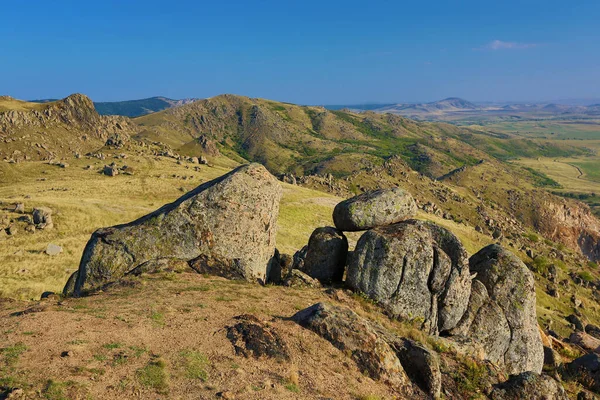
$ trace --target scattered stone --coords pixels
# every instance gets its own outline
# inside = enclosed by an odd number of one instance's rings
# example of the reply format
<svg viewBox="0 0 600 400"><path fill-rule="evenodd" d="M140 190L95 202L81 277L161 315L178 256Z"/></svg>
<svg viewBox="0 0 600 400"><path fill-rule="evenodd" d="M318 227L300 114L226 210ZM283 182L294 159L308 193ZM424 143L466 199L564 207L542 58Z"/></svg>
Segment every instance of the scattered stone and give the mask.
<svg viewBox="0 0 600 400"><path fill-rule="evenodd" d="M119 169L115 166L107 166L105 165L102 172L105 175L113 177L119 174Z"/></svg>
<svg viewBox="0 0 600 400"><path fill-rule="evenodd" d="M66 357L72 357L74 355L73 351L64 351L61 353L61 357L65 358Z"/></svg>
<svg viewBox="0 0 600 400"><path fill-rule="evenodd" d="M583 332L585 331L583 323L579 317L573 314L571 314L565 319L569 322L574 326L576 331Z"/></svg>
<svg viewBox="0 0 600 400"><path fill-rule="evenodd" d="M518 375L513 375L505 382L495 385L489 396L490 400L516 400L520 399L535 400L568 400L568 396L561 384L551 377L547 375L542 375L532 372L525 372Z"/></svg>
<svg viewBox="0 0 600 400"><path fill-rule="evenodd" d="M54 256L58 255L63 252L63 248L61 246L51 243L49 243L46 248L45 252L47 255Z"/></svg>
<svg viewBox="0 0 600 400"><path fill-rule="evenodd" d="M380 189L362 194L339 203L336 206L333 213L333 218L336 228L342 231L358 231L393 224L414 217L417 211L416 203L411 195L401 188L394 188L390 189Z"/></svg>
<svg viewBox="0 0 600 400"><path fill-rule="evenodd" d="M382 306L388 314L399 319L415 321L420 324L422 329L431 334L447 331L455 327L466 310L471 289L471 279L466 251L458 239L446 229L429 222L410 220L404 222L367 231L360 238L349 264L346 282L352 288L362 292Z"/></svg>
<svg viewBox="0 0 600 400"><path fill-rule="evenodd" d="M348 249L348 241L342 232L332 227L322 227L314 230L310 237L307 250L306 257L304 261L304 270L309 276L318 280L322 283L327 284L334 282L341 282L344 274Z"/></svg>
<svg viewBox="0 0 600 400"><path fill-rule="evenodd" d="M8 226L5 231L6 231L7 234L13 236L17 234L18 230L17 226L14 224L12 224Z"/></svg>
<svg viewBox="0 0 600 400"><path fill-rule="evenodd" d="M237 321L234 325L227 327L227 337L233 345L236 353L239 356L259 358L263 356L289 361L290 358L288 346L278 332L261 321L254 315L245 314L233 318Z"/></svg>
<svg viewBox="0 0 600 400"><path fill-rule="evenodd" d="M84 251L79 269L79 277L76 281L74 295L81 295L83 291L95 289L121 278L130 271L149 261L164 258L174 258L189 262L190 266L200 273L215 273L222 276L264 282L275 248L275 229L282 189L278 181L260 164L250 164L242 166L219 178L201 185L177 200L131 223L100 229L94 232Z"/></svg>
<svg viewBox="0 0 600 400"><path fill-rule="evenodd" d="M45 207L38 207L33 209L33 222L38 229L53 229L53 222L52 215L53 211L49 208Z"/></svg>
<svg viewBox="0 0 600 400"><path fill-rule="evenodd" d="M284 286L293 287L299 287L318 288L322 286L319 281L311 277L305 273L296 269L292 269L284 281Z"/></svg>
<svg viewBox="0 0 600 400"><path fill-rule="evenodd" d="M16 203L13 211L16 213L25 213L25 207L24 203Z"/></svg>

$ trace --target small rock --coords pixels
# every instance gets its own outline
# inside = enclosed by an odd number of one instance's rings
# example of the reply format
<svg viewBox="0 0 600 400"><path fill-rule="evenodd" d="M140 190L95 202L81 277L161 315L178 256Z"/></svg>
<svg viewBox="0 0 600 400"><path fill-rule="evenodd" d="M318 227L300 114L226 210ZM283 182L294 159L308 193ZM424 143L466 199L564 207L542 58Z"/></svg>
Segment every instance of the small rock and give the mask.
<svg viewBox="0 0 600 400"><path fill-rule="evenodd" d="M103 173L105 175L113 177L119 174L119 171L117 167L116 169L116 166L111 165L109 166L104 166Z"/></svg>
<svg viewBox="0 0 600 400"><path fill-rule="evenodd" d="M45 252L48 255L54 256L58 255L63 252L63 248L61 246L51 243L49 244L48 244L46 249Z"/></svg>
<svg viewBox="0 0 600 400"><path fill-rule="evenodd" d="M25 213L25 207L24 203L16 203L13 211L17 213Z"/></svg>
<svg viewBox="0 0 600 400"><path fill-rule="evenodd" d="M293 287L301 287L318 288L322 286L319 281L311 277L305 273L296 269L292 269L284 281L284 286Z"/></svg>
<svg viewBox="0 0 600 400"><path fill-rule="evenodd" d="M74 355L73 351L64 351L61 353L61 357L65 358L66 357L72 357Z"/></svg>

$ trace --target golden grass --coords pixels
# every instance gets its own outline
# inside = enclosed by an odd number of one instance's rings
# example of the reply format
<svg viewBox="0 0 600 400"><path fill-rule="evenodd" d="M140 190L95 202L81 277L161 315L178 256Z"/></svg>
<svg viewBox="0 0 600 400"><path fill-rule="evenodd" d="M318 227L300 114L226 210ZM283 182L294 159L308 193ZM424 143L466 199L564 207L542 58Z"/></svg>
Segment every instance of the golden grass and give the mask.
<svg viewBox="0 0 600 400"><path fill-rule="evenodd" d="M125 164L136 169L133 176L121 175L109 177L99 174L100 167L114 160L80 159L69 160L70 166L65 169L39 162L30 162L15 164L0 163L0 202L6 206L19 202L24 202L28 213L33 207L46 206L54 210L55 229L48 231L38 231L33 234L22 231L0 242L0 295L26 299L36 298L44 291L60 291L71 273L77 269L83 249L92 232L101 227L129 222L158 208L164 204L175 200L188 190L228 172L234 164L227 160L217 160L215 167L201 166L201 172L194 172L192 164L178 165L174 159L134 156L125 159L115 160L119 166ZM341 199L324 193L296 186L284 184L284 193L280 208L279 225L277 244L280 251L292 254L306 244L311 233L317 226L332 225L331 213L334 206ZM63 246L64 252L57 256L47 256L44 251L49 242ZM83 169L88 164L93 166L90 170Z"/></svg>

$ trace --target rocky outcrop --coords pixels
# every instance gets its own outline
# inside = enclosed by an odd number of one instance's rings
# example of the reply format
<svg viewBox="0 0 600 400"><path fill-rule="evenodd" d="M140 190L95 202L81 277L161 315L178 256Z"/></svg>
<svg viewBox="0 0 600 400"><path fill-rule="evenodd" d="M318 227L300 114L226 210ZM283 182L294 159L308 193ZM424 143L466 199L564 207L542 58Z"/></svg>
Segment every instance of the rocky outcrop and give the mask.
<svg viewBox="0 0 600 400"><path fill-rule="evenodd" d="M449 332L453 335L462 335L482 345L488 360L501 365L511 374L517 374L527 371L541 372L544 358L544 354L536 317L536 299L533 275L518 257L498 245L494 244L484 248L469 259L470 269L476 276L473 282L469 305L465 314L455 329Z"/></svg>
<svg viewBox="0 0 600 400"><path fill-rule="evenodd" d="M127 118L114 116L101 116L97 113L91 100L86 96L79 94L73 94L64 99L53 102L37 104L23 102L19 109L0 111L0 141L4 144L0 150L0 156L9 156L16 161L20 159L40 159L49 160L58 156L71 155L75 152L82 153L96 149L102 145L110 135L119 133L126 134L137 132L138 128Z"/></svg>
<svg viewBox="0 0 600 400"><path fill-rule="evenodd" d="M304 327L311 330L330 342L337 348L350 356L361 370L366 371L371 378L382 381L399 390L403 389L409 382L408 378L395 352L385 340L380 337L370 323L349 309L331 306L323 303L318 303L308 308L300 311L292 317L295 322Z"/></svg>
<svg viewBox="0 0 600 400"><path fill-rule="evenodd" d="M333 213L333 218L335 226L342 231L358 231L393 224L414 217L417 211L416 203L411 195L401 188L394 188L390 189L383 189L367 192L339 203L336 206Z"/></svg>
<svg viewBox="0 0 600 400"><path fill-rule="evenodd" d="M304 260L304 270L307 274L323 283L341 282L343 277L348 249L348 242L343 233L332 227L324 227L315 229L311 235L308 244L306 256Z"/></svg>
<svg viewBox="0 0 600 400"><path fill-rule="evenodd" d="M362 292L380 304L393 317L405 320L421 321L422 328L431 334L448 331L456 326L466 310L471 290L471 279L466 251L458 239L448 230L429 222L411 220L367 231L359 240L348 267L347 284L354 289Z"/></svg>
<svg viewBox="0 0 600 400"><path fill-rule="evenodd" d="M400 337L379 325L360 316L348 308L318 303L295 314L291 319L302 326L311 330L330 342L337 348L353 359L361 370L366 371L373 379L382 380L401 391L408 387L411 382L431 397L437 399L441 394L442 377L440 370L440 363L437 355L420 344L410 339Z"/></svg>
<svg viewBox="0 0 600 400"><path fill-rule="evenodd" d="M192 267L199 272L215 273L229 277L264 282L275 248L275 235L281 189L279 182L259 164L251 164L240 167L221 177L200 186L175 201L131 223L100 229L94 232L83 253L74 290L76 296L87 290L94 289L115 281L137 267L153 259L172 258L188 261Z"/></svg>
<svg viewBox="0 0 600 400"><path fill-rule="evenodd" d="M569 398L561 384L551 377L547 375L541 375L531 372L525 372L519 375L512 376L507 381L495 386L489 396L490 400L519 400L523 399L532 400L568 400Z"/></svg>
<svg viewBox="0 0 600 400"><path fill-rule="evenodd" d="M535 228L546 237L553 240L564 244L574 250L578 250L589 259L593 261L600 261L600 222L591 212L588 206L572 200L561 199L555 196L547 196L542 196L535 208L534 223Z"/></svg>

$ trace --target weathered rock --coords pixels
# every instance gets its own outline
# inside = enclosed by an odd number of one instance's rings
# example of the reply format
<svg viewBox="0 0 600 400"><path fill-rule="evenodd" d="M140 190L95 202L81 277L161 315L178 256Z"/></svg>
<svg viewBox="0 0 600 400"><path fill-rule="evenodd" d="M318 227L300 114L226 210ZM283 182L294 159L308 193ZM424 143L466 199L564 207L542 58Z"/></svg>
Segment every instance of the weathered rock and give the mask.
<svg viewBox="0 0 600 400"><path fill-rule="evenodd" d="M310 237L304 262L304 271L310 276L325 284L342 281L343 276L346 263L346 258L348 250L348 241L342 232L332 227L322 227L314 230Z"/></svg>
<svg viewBox="0 0 600 400"><path fill-rule="evenodd" d="M53 226L53 221L52 216L53 212L50 208L44 207L38 207L33 209L33 222L38 229L51 229Z"/></svg>
<svg viewBox="0 0 600 400"><path fill-rule="evenodd" d="M441 375L439 358L436 353L429 350L420 344L412 340L395 336L380 330L378 333L383 337L396 353L404 370L412 382L416 383L419 387L433 398L438 399L441 395L442 375Z"/></svg>
<svg viewBox="0 0 600 400"><path fill-rule="evenodd" d="M16 203L14 207L14 212L19 213L25 213L25 208L24 203Z"/></svg>
<svg viewBox="0 0 600 400"><path fill-rule="evenodd" d="M343 231L355 231L366 230L371 228L389 225L414 217L417 211L416 203L411 195L401 188L393 188L391 189L381 189L364 193L360 195L346 200L336 205L333 214L333 218L336 228Z"/></svg>
<svg viewBox="0 0 600 400"><path fill-rule="evenodd" d="M581 319L577 316L573 314L571 314L565 319L569 322L572 323L576 330L577 331L582 332L585 330L584 325Z"/></svg>
<svg viewBox="0 0 600 400"><path fill-rule="evenodd" d="M305 270L304 266L305 260L307 254L308 246L304 246L304 247L296 252L293 256L293 260L292 269L296 269L301 271Z"/></svg>
<svg viewBox="0 0 600 400"><path fill-rule="evenodd" d="M258 358L264 356L284 360L290 359L288 346L278 332L274 329L268 326L253 315L244 314L233 318L237 321L234 325L227 327L227 337L233 345L237 355L247 357L251 356Z"/></svg>
<svg viewBox="0 0 600 400"><path fill-rule="evenodd" d="M293 287L301 287L318 288L322 286L319 281L313 278L301 271L296 269L292 269L286 277L284 281L284 286Z"/></svg>
<svg viewBox="0 0 600 400"><path fill-rule="evenodd" d="M311 330L330 342L337 348L350 356L361 370L366 372L371 378L383 381L397 389L403 388L409 381L396 353L384 339L380 337L370 323L366 320L347 308L335 307L320 302L308 308L300 311L291 318L303 327Z"/></svg>
<svg viewBox="0 0 600 400"><path fill-rule="evenodd" d="M552 368L555 369L559 368L562 364L562 358L559 353L555 350L549 347L543 346L544 352L544 365Z"/></svg>
<svg viewBox="0 0 600 400"><path fill-rule="evenodd" d="M484 248L469 259L471 272L477 274L475 279L485 286L488 298L486 299L479 284L473 282L473 288L477 288L466 315L469 319L475 315L470 325L463 320L460 325L460 333L483 345L489 360L504 366L508 374L518 374L526 371L541 372L544 356L536 315L536 300L533 276L520 259L497 244L493 244Z"/></svg>
<svg viewBox="0 0 600 400"><path fill-rule="evenodd" d="M597 326L592 324L587 324L585 327L585 332L590 335L598 339L600 339L600 327Z"/></svg>
<svg viewBox="0 0 600 400"><path fill-rule="evenodd" d="M281 256L278 249L275 249L274 255L272 260L270 270L269 268L267 279L267 283L271 283L279 285L279 284L283 283L284 275L281 270L283 270Z"/></svg>
<svg viewBox="0 0 600 400"><path fill-rule="evenodd" d="M560 383L548 375L541 375L531 372L525 372L518 375L511 376L509 380L495 386L488 397L492 400L568 400L568 396Z"/></svg>
<svg viewBox="0 0 600 400"><path fill-rule="evenodd" d="M570 343L575 344L590 352L600 353L600 340L584 332L575 332L570 335L569 340Z"/></svg>
<svg viewBox="0 0 600 400"><path fill-rule="evenodd" d="M570 376L575 378L587 387L597 392L600 392L600 356L596 353L590 353L578 358L566 365L566 369L570 375Z"/></svg>
<svg viewBox="0 0 600 400"><path fill-rule="evenodd" d="M153 259L139 265L135 268L127 273L129 275L133 275L137 276L139 275L149 273L147 274L162 272L183 272L190 269L189 264L185 261L180 259L174 258L161 258L157 259Z"/></svg>
<svg viewBox="0 0 600 400"><path fill-rule="evenodd" d="M63 252L63 248L61 246L51 243L49 243L46 248L44 252L48 255L54 256L58 255Z"/></svg>
<svg viewBox="0 0 600 400"><path fill-rule="evenodd" d="M448 230L429 222L411 220L365 232L359 240L348 267L347 284L354 289L362 292L380 304L391 316L406 320L421 321L422 328L431 334L447 331L455 327L466 310L471 290L471 276L468 268L467 253L458 239Z"/></svg>
<svg viewBox="0 0 600 400"><path fill-rule="evenodd" d="M106 165L103 169L103 174L109 176L113 177L119 174L119 169L115 166Z"/></svg>
<svg viewBox="0 0 600 400"><path fill-rule="evenodd" d="M278 181L260 164L250 164L241 167L221 177L200 186L175 201L131 223L98 230L94 232L83 253L74 292L78 296L84 291L97 288L119 279L137 267L149 261L164 258L173 258L186 261L199 272L215 272L227 277L237 277L252 281L265 281L275 247L275 234L281 191Z"/></svg>

